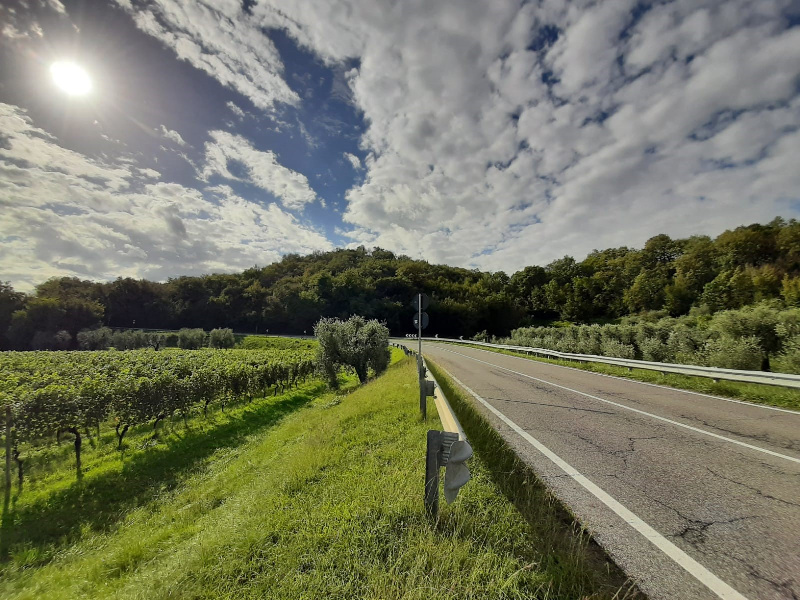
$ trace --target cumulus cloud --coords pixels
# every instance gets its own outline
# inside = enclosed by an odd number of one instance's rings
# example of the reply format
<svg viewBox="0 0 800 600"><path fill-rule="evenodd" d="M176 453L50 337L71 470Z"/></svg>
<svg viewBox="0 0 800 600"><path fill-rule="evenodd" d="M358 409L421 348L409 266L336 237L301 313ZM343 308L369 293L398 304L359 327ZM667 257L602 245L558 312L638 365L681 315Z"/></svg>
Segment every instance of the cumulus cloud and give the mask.
<svg viewBox="0 0 800 600"><path fill-rule="evenodd" d="M354 169L358 170L362 167L360 159L355 155L346 151L343 155L346 160L352 165Z"/></svg>
<svg viewBox="0 0 800 600"><path fill-rule="evenodd" d="M275 104L299 105L299 96L284 82L282 60L266 32L279 27L336 73L336 97L354 103L367 126L359 142L365 159L343 155L361 174L347 194L343 232L355 244L377 245L432 261L512 271L530 263L544 263L567 253L580 257L595 248L640 244L660 231L676 236L717 232L743 223L796 216L800 173L795 164L800 145L800 30L787 15L797 7L793 0L675 0L644 5L630 0L539 0L524 3L516 0L305 0L301 2L258 1L253 3L170 0L116 0L144 30L189 62L275 117ZM155 204L147 218L159 218L158 234L175 245L176 265L210 265L226 242L202 228L206 213L238 232L214 206L234 207L245 201L224 185L199 190L166 188L124 163L104 162L65 150L16 110L3 115L2 199L23 198L25 210L40 210L60 224L87 209L98 231L84 232L99 253L115 247L109 240L119 238L134 270L156 241L140 242L102 211L123 214L143 196ZM212 131L197 172L207 181L248 182L273 194L285 209L297 210L318 198L304 175L280 164L276 155L231 132ZM277 206L246 205L237 214L252 220L255 210L278 211L259 215L260 222L273 219L302 240L304 248L325 247L328 241ZM337 115L323 107L312 118L332 136L341 128ZM82 257L74 239L64 236L59 261ZM208 245L195 245L195 262L179 252L198 234L208 234ZM274 130L296 127L288 115ZM6 253L25 242L11 236ZM50 198L66 198L67 207L48 204ZM210 202L193 213L178 208ZM239 106L228 102L228 109L241 118ZM234 248L228 262L239 264Z"/></svg>
<svg viewBox="0 0 800 600"><path fill-rule="evenodd" d="M299 97L282 79L283 65L277 50L271 40L263 33L258 24L243 8L240 2L216 2L212 0L184 1L144 1L135 6L128 0L116 0L117 4L130 13L139 29L156 38L173 50L180 59L188 62L249 99L256 107L269 110L277 102L293 105L299 103Z"/></svg>
<svg viewBox="0 0 800 600"><path fill-rule="evenodd" d="M370 0L311 0L300 3L260 2L253 14L271 27L281 27L333 66L359 58L358 70L347 75L354 99L369 126L360 143L367 154L365 179L348 192L345 216L354 243L371 243L435 261L510 270L568 253L580 256L594 248L640 244L661 231L676 235L718 231L747 222L797 214L790 203L797 199L798 171L790 166L800 120L796 84L800 69L800 28L786 29L791 0L679 0L642 7L632 0L583 1L545 0L523 4L510 0L381 3Z"/></svg>
<svg viewBox="0 0 800 600"><path fill-rule="evenodd" d="M183 147L187 146L187 142L183 138L177 131L168 129L162 124L160 127L160 131L162 136L178 145Z"/></svg>
<svg viewBox="0 0 800 600"><path fill-rule="evenodd" d="M205 160L201 175L206 180L215 175L231 180L248 182L267 191L277 198L287 208L294 210L302 209L304 205L316 199L316 194L311 188L305 175L287 168L279 163L275 154L271 151L261 151L255 148L250 141L242 136L219 130L209 132L211 139L205 146ZM240 166L246 173L240 174L232 172L233 165Z"/></svg>
<svg viewBox="0 0 800 600"><path fill-rule="evenodd" d="M51 276L73 276L107 280L121 276L144 277L160 280L183 274L199 274L217 271L239 271L252 265L271 263L287 252L305 253L332 248L330 242L320 233L274 203L262 204L243 199L228 186L213 186L201 190L163 181L152 181L160 175L154 170L141 168L129 159L112 162L94 159L59 146L56 139L34 125L21 109L0 103L0 129L7 135L0 149L0 205L4 214L0 224L0 272L19 289L29 289Z"/></svg>

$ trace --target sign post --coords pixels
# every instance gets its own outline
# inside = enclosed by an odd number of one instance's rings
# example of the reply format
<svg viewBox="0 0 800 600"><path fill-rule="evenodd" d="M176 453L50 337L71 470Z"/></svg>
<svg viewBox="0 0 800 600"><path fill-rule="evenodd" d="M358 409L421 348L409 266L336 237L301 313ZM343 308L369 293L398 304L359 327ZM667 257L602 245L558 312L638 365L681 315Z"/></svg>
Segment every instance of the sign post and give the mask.
<svg viewBox="0 0 800 600"><path fill-rule="evenodd" d="M430 302L426 294L418 293L413 303L418 313L414 317L414 324L417 330L418 342L417 364L420 389L420 411L423 419L427 419L427 403L426 398L425 371L423 363L422 348L422 330L427 327L429 320L428 314L424 311Z"/></svg>

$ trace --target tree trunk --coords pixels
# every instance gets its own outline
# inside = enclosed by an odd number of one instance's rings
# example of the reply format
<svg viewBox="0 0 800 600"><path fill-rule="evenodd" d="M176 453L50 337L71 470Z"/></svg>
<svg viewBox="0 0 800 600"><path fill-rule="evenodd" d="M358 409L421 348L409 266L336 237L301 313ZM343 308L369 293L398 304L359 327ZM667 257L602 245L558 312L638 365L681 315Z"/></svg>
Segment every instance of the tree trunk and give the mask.
<svg viewBox="0 0 800 600"><path fill-rule="evenodd" d="M81 468L81 451L82 439L80 431L77 427L71 427L66 430L71 433L75 436L74 442L74 446L76 459L76 472L79 479L82 475Z"/></svg>
<svg viewBox="0 0 800 600"><path fill-rule="evenodd" d="M11 468L10 464L11 458L12 442L11 438L12 434L12 422L11 407L7 405L5 409L5 473L6 495L10 494L11 484Z"/></svg>
<svg viewBox="0 0 800 600"><path fill-rule="evenodd" d="M18 484L21 489L23 482L24 474L23 465L24 461L20 457L20 453L18 448L15 444L13 451L13 458L17 464L18 476Z"/></svg>
<svg viewBox="0 0 800 600"><path fill-rule="evenodd" d="M129 427L126 423L120 432L120 422L116 426L116 434L118 438L118 450L122 450L122 445L123 439Z"/></svg>
<svg viewBox="0 0 800 600"><path fill-rule="evenodd" d="M165 413L160 413L162 414L157 415L153 427L154 432L155 432L159 422L166 418L166 417Z"/></svg>

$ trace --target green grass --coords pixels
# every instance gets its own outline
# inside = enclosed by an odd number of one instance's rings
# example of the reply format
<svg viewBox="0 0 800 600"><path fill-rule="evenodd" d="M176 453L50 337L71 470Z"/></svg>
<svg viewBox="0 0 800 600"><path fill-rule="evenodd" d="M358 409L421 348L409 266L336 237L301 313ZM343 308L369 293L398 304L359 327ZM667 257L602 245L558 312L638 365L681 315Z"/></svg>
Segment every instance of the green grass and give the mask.
<svg viewBox="0 0 800 600"><path fill-rule="evenodd" d="M317 341L314 339L286 338L273 336L252 336L240 335L236 337L236 347L247 349L296 349L317 348Z"/></svg>
<svg viewBox="0 0 800 600"><path fill-rule="evenodd" d="M558 365L655 384L762 404L791 409L800 410L800 391L783 387L720 380L716 382L710 378L681 375L641 369L632 369L599 363L591 363L536 357L511 350L474 346L479 349L519 357L538 362Z"/></svg>
<svg viewBox="0 0 800 600"><path fill-rule="evenodd" d="M477 458L470 461L474 477L453 506L443 505L437 523L426 518L422 503L425 431L439 425L435 417L424 423L419 418L415 363L394 349L394 363L385 375L355 390L349 382L342 393L322 392L315 382L295 391L213 415L200 436L200 421L189 423L197 436L178 427L147 451L131 448L125 458L99 451L80 485L67 462L23 491L5 513L3 535L16 532L0 571L0 598L15 598L293 598L422 598L613 598L625 580L585 537L557 518L550 518L546 536L526 519L503 494L497 482L501 475ZM52 520L44 532L37 518Z"/></svg>

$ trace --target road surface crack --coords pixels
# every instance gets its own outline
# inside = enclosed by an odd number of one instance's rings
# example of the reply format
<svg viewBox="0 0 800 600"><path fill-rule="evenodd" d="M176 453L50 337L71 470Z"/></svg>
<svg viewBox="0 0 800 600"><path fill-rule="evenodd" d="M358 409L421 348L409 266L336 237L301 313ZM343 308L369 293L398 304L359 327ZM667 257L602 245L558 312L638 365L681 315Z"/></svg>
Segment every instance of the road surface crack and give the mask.
<svg viewBox="0 0 800 600"><path fill-rule="evenodd" d="M780 498L767 493L758 488L718 473L709 467L706 467L706 470L717 477L734 484L745 488L753 492L757 495L767 499L776 501L791 506L800 507L800 503Z"/></svg>
<svg viewBox="0 0 800 600"><path fill-rule="evenodd" d="M782 581L778 581L763 574L753 565L741 558L725 553L725 555L743 565L747 571L747 573L750 577L766 583L779 593L781 597L790 600L800 600L800 597L795 589L796 580L792 579L787 579Z"/></svg>
<svg viewBox="0 0 800 600"><path fill-rule="evenodd" d="M711 526L718 525L724 525L755 518L759 516L745 516L721 521L714 520L709 521L689 519L686 526L681 531L674 535L674 537L680 537L694 547L697 547L706 542L706 532Z"/></svg>
<svg viewBox="0 0 800 600"><path fill-rule="evenodd" d="M486 397L485 400L496 401L500 401L505 402L547 407L567 409L567 410L574 411L588 412L592 413L614 415L615 413L611 411L605 411L596 409L580 408L572 406L559 405L523 400L515 400L507 398L497 397Z"/></svg>
<svg viewBox="0 0 800 600"><path fill-rule="evenodd" d="M789 442L776 440L768 434L750 434L723 427L717 424L713 424L706 420L701 418L689 415L681 414L681 418L697 422L703 425L708 429L715 430L750 440L753 440L768 444L784 449L793 450L797 450L797 443L793 441Z"/></svg>

